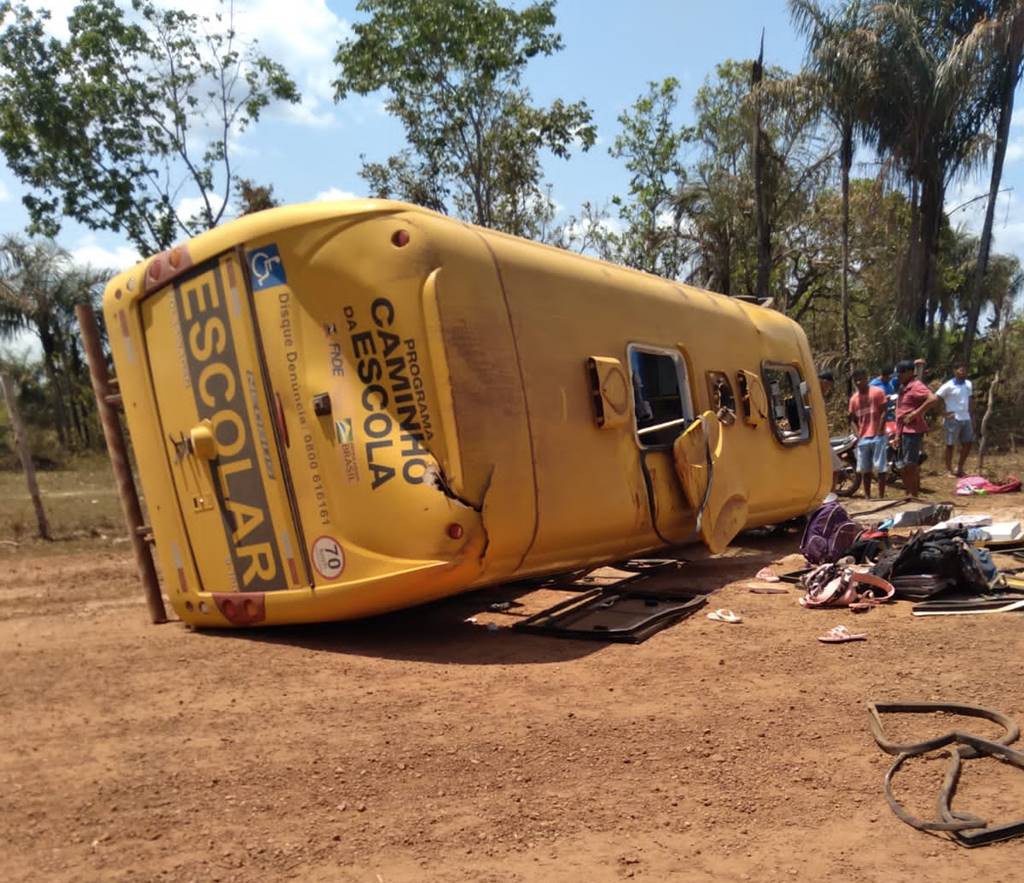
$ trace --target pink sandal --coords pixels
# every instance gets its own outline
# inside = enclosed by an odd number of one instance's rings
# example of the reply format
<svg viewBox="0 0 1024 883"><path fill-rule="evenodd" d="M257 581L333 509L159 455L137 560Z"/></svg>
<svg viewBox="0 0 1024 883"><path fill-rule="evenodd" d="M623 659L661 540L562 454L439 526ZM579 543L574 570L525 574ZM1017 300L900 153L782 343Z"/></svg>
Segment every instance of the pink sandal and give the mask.
<svg viewBox="0 0 1024 883"><path fill-rule="evenodd" d="M842 643L856 641L866 640L867 634L857 634L851 633L845 625L837 625L824 634L819 636L817 640L824 643Z"/></svg>

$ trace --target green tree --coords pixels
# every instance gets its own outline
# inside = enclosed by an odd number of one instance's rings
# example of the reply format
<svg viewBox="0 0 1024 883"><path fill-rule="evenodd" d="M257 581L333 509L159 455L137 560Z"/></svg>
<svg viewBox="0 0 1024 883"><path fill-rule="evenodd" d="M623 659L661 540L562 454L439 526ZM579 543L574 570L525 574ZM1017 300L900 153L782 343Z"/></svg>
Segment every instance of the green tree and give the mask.
<svg viewBox="0 0 1024 883"><path fill-rule="evenodd" d="M272 101L298 102L300 94L282 66L236 36L232 4L219 3L212 18L160 7L147 0L133 0L128 11L113 0L81 0L70 14L66 41L45 34L49 13L4 1L0 8L0 146L12 171L31 191L24 199L34 230L53 237L67 216L89 227L122 233L144 254L164 249L182 235L190 236L219 223L231 201L233 186L232 141L256 122ZM182 213L177 207L182 197L198 198L199 210Z"/></svg>
<svg viewBox="0 0 1024 883"><path fill-rule="evenodd" d="M937 311L939 242L944 218L943 206L947 186L953 179L974 169L983 156L989 140L984 128L990 112L984 96L988 83L985 54L978 49L986 27L983 4L972 2L952 4L945 0L885 0L871 5L866 20L872 51L866 62L871 68L870 80L877 86L869 98L867 110L880 154L889 159L911 187L912 223L903 288L904 307L915 329L932 332Z"/></svg>
<svg viewBox="0 0 1024 883"><path fill-rule="evenodd" d="M539 236L552 219L552 204L542 183L541 153L545 150L566 159L576 145L588 150L597 137L586 103L556 100L548 107L536 107L521 78L531 58L553 55L563 47L560 35L555 32L554 0L542 0L515 11L492 0L360 0L356 8L369 18L353 25L354 37L341 43L336 55L340 75L335 82L337 99L386 90L385 108L402 123L408 147L382 162L365 162L361 174L377 196L400 198L453 214L477 224L524 236Z"/></svg>
<svg viewBox="0 0 1024 883"><path fill-rule="evenodd" d="M866 97L874 90L865 60L869 55L863 32L863 3L859 0L849 0L836 10L825 10L814 0L790 0L790 11L799 31L806 36L808 56L804 74L819 95L824 113L835 130L839 140L838 154L841 184L841 227L840 306L842 317L843 350L846 369L851 368L848 277L849 270L849 190L856 135L867 128L863 106Z"/></svg>
<svg viewBox="0 0 1024 883"><path fill-rule="evenodd" d="M903 330L907 324L894 292L910 221L909 201L901 191L885 188L880 181L854 178L850 182L846 213L849 235L847 254L850 270L847 284L851 349L859 362L874 370L885 364L892 365L903 353ZM845 371L846 360L842 329L840 270L843 259L842 235L844 213L842 192L833 188L817 189L812 206L802 220L799 247L794 250L802 264L799 286L792 300L790 314L801 322L808 334L817 360Z"/></svg>
<svg viewBox="0 0 1024 883"><path fill-rule="evenodd" d="M76 265L68 252L51 240L28 240L14 235L0 239L0 339L10 339L24 332L33 333L39 340L46 383L58 438L62 445L81 448L89 445L93 437L91 391L83 354L80 347L74 308L77 303L97 303L110 272Z"/></svg>
<svg viewBox="0 0 1024 883"><path fill-rule="evenodd" d="M674 124L673 117L678 100L679 82L670 76L660 83L651 82L647 92L618 117L622 129L609 150L611 157L623 159L630 174L628 196L612 198L625 229L614 237L615 258L626 265L672 279L680 277L688 258L689 246L686 235L681 229L682 216L674 211L675 196L685 183L686 172L681 153L689 136L687 128Z"/></svg>
<svg viewBox="0 0 1024 883"><path fill-rule="evenodd" d="M1014 107L1014 97L1024 69L1024 2L1020 0L995 0L984 36L990 67L989 105L996 118L994 147L986 211L979 243L978 254L972 280L971 307L966 318L962 355L964 361L970 363L981 306L985 299L983 293L985 275L988 269L995 209L1000 186Z"/></svg>
<svg viewBox="0 0 1024 883"><path fill-rule="evenodd" d="M239 206L239 215L250 214L279 206L281 203L275 198L273 185L260 185L249 179L239 178L237 182Z"/></svg>
<svg viewBox="0 0 1024 883"><path fill-rule="evenodd" d="M781 68L766 65L756 99L752 97L750 80L751 62L725 61L697 92L694 104L696 122L691 133L698 153L675 200L683 228L692 241L694 252L690 268L690 280L726 294L757 296L765 255L755 218L757 198L753 185L753 131L756 124L762 131L761 201L764 207L771 286L777 307L787 313L801 290L806 290L808 265L801 260L801 242L815 192L826 183L832 148L817 127L817 106L809 90L794 93L775 86L792 78Z"/></svg>

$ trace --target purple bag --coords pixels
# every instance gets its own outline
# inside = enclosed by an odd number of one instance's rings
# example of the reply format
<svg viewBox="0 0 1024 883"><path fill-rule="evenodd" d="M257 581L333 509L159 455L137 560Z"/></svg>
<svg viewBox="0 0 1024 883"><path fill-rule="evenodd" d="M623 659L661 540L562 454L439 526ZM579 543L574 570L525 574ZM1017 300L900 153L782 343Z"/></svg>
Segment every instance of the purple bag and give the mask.
<svg viewBox="0 0 1024 883"><path fill-rule="evenodd" d="M863 528L851 520L844 508L836 501L824 505L810 515L800 545L800 550L809 563L816 565L824 563L833 563L842 558L859 537Z"/></svg>

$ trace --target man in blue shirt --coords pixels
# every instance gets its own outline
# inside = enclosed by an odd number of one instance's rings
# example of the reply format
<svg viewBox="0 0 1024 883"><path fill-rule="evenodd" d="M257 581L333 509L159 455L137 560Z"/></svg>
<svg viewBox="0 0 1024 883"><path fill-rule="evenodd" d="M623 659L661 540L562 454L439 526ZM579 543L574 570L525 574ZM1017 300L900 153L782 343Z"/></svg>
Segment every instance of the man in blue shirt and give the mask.
<svg viewBox="0 0 1024 883"><path fill-rule="evenodd" d="M880 387L887 397L892 396L897 394L899 390L899 384L897 379L893 376L891 368L887 367L883 367L880 371L880 375L870 380L870 386ZM890 401L887 405L885 420L887 423L895 421L895 403Z"/></svg>

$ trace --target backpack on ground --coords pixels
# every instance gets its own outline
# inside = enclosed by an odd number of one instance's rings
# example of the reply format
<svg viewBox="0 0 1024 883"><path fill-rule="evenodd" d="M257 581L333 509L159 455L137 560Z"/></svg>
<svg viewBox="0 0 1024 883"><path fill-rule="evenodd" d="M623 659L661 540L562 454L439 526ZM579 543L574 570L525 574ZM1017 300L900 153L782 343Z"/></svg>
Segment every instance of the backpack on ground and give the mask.
<svg viewBox="0 0 1024 883"><path fill-rule="evenodd" d="M917 600L954 588L966 592L983 593L991 591L995 568L990 559L986 563L979 559L967 541L967 531L959 528L945 528L915 533L903 547L883 554L871 572L895 584L897 596ZM933 576L935 580L917 581L904 578ZM926 593L924 586L915 585L916 582L926 582L932 590Z"/></svg>
<svg viewBox="0 0 1024 883"><path fill-rule="evenodd" d="M810 515L800 545L800 550L810 564L833 563L845 556L863 531L863 527L852 521L843 507L837 501L825 504Z"/></svg>

